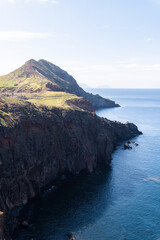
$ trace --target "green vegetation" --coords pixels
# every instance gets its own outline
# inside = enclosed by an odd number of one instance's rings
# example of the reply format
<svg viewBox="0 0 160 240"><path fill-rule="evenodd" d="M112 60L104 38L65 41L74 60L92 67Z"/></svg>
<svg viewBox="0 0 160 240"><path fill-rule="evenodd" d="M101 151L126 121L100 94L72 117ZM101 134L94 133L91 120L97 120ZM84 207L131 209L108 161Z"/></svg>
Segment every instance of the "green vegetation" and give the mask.
<svg viewBox="0 0 160 240"><path fill-rule="evenodd" d="M67 110L77 110L84 111L73 103L73 104L68 105L67 102L69 99L72 103L72 100L78 100L78 102L81 98L75 95L63 92L57 92L45 91L47 92L33 93L15 93L13 96L11 93L5 94L1 94L0 99L0 126L12 126L18 122L21 116L32 117L37 117L39 113L40 114L46 113L44 111L43 105L46 106L51 109L52 107L61 108ZM31 103L33 104L29 104L29 102Z"/></svg>
<svg viewBox="0 0 160 240"><path fill-rule="evenodd" d="M25 92L30 92L28 91L34 92L41 91L45 89L45 85L50 81L48 81L44 78L40 76L35 75L29 76L28 77L25 75L20 77L16 77L15 74L11 73L12 74L0 77L0 91L3 92L20 92L18 91Z"/></svg>
<svg viewBox="0 0 160 240"><path fill-rule="evenodd" d="M7 104L16 103L21 104L20 100L28 101L34 104L39 105L45 105L49 107L55 107L67 109L75 109L79 108L73 105L71 106L67 104L67 100L77 99L81 99L81 98L73 94L68 93L62 90L60 93L60 90L62 85L68 88L68 80L65 81L60 74L64 76L65 72L61 70L59 74L59 68L54 65L49 66L47 61L40 60L39 63L32 59L27 62L21 67L5 76L0 76L0 92L3 96L7 96Z"/></svg>
<svg viewBox="0 0 160 240"><path fill-rule="evenodd" d="M75 95L64 92L60 92L44 91L46 92L32 93L22 93L24 94L18 93L14 96L16 97L17 96L20 100L20 98L35 104L41 105L45 105L49 107L55 107L67 109L73 109L67 104L67 100L80 99L82 98Z"/></svg>
<svg viewBox="0 0 160 240"><path fill-rule="evenodd" d="M25 63L23 66L8 74L0 77L0 92L10 93L25 92L39 92L49 90L59 90L62 88L58 85L60 85L67 89L68 87L68 81L66 81L62 78L57 75L55 71L57 71L57 67L53 65L52 70L44 65L43 61L36 62L36 61L32 59ZM47 64L46 60L44 64Z"/></svg>
<svg viewBox="0 0 160 240"><path fill-rule="evenodd" d="M26 102L21 100L22 99L19 99L15 97L6 97L5 95L1 94L0 99L0 125L6 126L14 124L14 122L16 122L17 117L14 113L14 110L12 108L14 106L20 106L24 108L25 108ZM12 109L12 111L10 110Z"/></svg>
<svg viewBox="0 0 160 240"><path fill-rule="evenodd" d="M58 87L56 83L55 82L48 79L46 75L40 73L44 71L41 67L39 69L40 64L33 60L29 60L31 61L26 62L23 66L8 74L0 77L0 92L11 92L9 93L16 92L36 92L45 91L47 88L47 84L50 84L51 88Z"/></svg>
<svg viewBox="0 0 160 240"><path fill-rule="evenodd" d="M23 66L8 74L0 77L0 95L1 93L0 102L0 125L6 126L11 125L17 122L20 116L24 116L29 117L37 111L42 112L44 108L39 106L45 105L49 108L55 108L53 107L69 110L92 111L92 105L89 103L102 102L106 100L97 95L90 94L83 91L78 85L74 78L65 71L61 69L55 65L47 61L43 60L36 61L32 59L23 65ZM30 108L35 109L35 111L31 111ZM28 102L33 103L28 105Z"/></svg>
<svg viewBox="0 0 160 240"><path fill-rule="evenodd" d="M29 116L32 112L28 107L27 102L29 102L33 104L31 108L37 108L41 112L41 106L45 105L49 108L53 108L54 107L63 109L68 110L79 110L83 111L83 110L74 104L68 104L67 101L70 100L71 102L76 99L78 100L82 99L82 98L75 95L64 92L58 92L44 91L46 92L34 93L15 93L13 96L11 93L5 94L1 94L0 101L0 125L1 125L5 126L14 124L15 120L16 122L18 118L19 117L14 114L14 108L19 108L21 113L20 114L21 116L22 112L22 108L23 110L23 114L27 115Z"/></svg>
<svg viewBox="0 0 160 240"><path fill-rule="evenodd" d="M8 105L6 101L6 99L4 99L0 98L0 105L1 109L2 109L4 110L0 110L0 125L6 126L7 124L6 123L12 119L12 117L10 113L6 112L4 106L5 108L5 105L9 106Z"/></svg>
<svg viewBox="0 0 160 240"><path fill-rule="evenodd" d="M110 107L115 106L114 102L103 98L98 95L94 95L86 92L78 86L76 80L65 71L61 69L57 66L45 60L36 61L33 59L27 61L23 66L8 74L0 77L0 93L10 97L14 98L14 102L22 99L38 105L45 105L49 107L55 107L67 109L78 110L87 109L87 102L85 106L84 99L85 99L88 100L94 109L101 107Z"/></svg>

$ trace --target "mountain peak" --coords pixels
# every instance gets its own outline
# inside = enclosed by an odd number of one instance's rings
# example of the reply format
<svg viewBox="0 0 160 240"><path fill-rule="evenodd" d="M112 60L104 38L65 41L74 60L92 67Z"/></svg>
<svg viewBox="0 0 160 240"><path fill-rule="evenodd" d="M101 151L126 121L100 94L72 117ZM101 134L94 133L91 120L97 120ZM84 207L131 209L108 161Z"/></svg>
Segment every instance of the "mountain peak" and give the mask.
<svg viewBox="0 0 160 240"><path fill-rule="evenodd" d="M50 62L44 59L39 59L38 62L41 63L49 63L52 64Z"/></svg>
<svg viewBox="0 0 160 240"><path fill-rule="evenodd" d="M108 107L112 107L117 106L113 101L103 98L98 95L98 96L85 92L77 83L75 79L65 71L57 66L48 61L41 59L37 61L33 59L30 59L21 67L5 76L0 77L0 92L9 93L24 93L49 92L57 92L57 91L61 92L65 92L76 95L79 97L83 97L88 100L92 104L94 108Z"/></svg>
<svg viewBox="0 0 160 240"><path fill-rule="evenodd" d="M28 64L34 62L38 62L34 59L30 59L26 61L25 64Z"/></svg>
<svg viewBox="0 0 160 240"><path fill-rule="evenodd" d="M31 59L27 61L26 61L24 65L29 66L31 66L38 63L37 62L35 59Z"/></svg>

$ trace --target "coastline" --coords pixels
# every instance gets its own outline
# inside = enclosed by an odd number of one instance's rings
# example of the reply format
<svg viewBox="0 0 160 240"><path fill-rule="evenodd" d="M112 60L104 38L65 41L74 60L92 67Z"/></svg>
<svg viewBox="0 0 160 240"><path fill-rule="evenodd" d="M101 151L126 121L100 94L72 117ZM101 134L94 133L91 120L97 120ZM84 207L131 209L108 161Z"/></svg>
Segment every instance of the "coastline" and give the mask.
<svg viewBox="0 0 160 240"><path fill-rule="evenodd" d="M8 163L2 164L4 171L10 165L14 181L8 183L9 185L3 185L4 189L6 189L8 193L5 198L1 199L1 206L6 206L3 211L8 212L6 220L10 219L10 224L4 226L7 233L6 239L10 239L16 227L19 210L29 202L33 198L39 196L41 189L45 188L49 183L59 178L66 173L73 175L80 171L92 172L96 169L98 165L104 164L108 165L111 160L111 155L116 146L121 142L141 134L135 125L131 123L123 124L107 120L99 117L93 113L78 111L65 111L58 109L53 109L41 108L41 112L30 103L26 103L25 108L27 111L27 115L22 113L21 108L16 105L13 111L16 111L21 112L20 116L18 123L8 128L1 127L1 145L6 138L4 152L0 154L5 156ZM12 156L17 165L15 170L15 163L12 168L12 162L9 156ZM18 195L10 189L16 189L19 185ZM25 162L26 168L22 172L21 167ZM14 149L7 157L6 153L12 149ZM5 192L1 191L1 196L5 196ZM24 159L21 154L22 148ZM15 173L19 171L19 176ZM32 148L32 154L28 155L31 151ZM39 155L38 153L41 148L41 152ZM19 139L16 138L18 133ZM78 163L76 160L78 157Z"/></svg>

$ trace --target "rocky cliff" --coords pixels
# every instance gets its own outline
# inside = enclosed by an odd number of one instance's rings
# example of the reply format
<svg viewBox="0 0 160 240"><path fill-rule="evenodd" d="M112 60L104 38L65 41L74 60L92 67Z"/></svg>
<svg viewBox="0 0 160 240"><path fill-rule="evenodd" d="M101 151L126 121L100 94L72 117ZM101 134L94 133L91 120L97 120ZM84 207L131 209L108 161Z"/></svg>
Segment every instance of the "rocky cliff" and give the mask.
<svg viewBox="0 0 160 240"><path fill-rule="evenodd" d="M131 123L124 124L117 122L113 122L103 118L98 117L95 113L84 111L72 111L62 110L55 108L49 108L44 106L38 107L28 102L16 102L16 99L5 100L1 99L0 104L1 109L0 112L1 118L0 125L0 191L1 231L3 231L2 224L4 220L3 213L6 215L12 210L24 205L32 198L38 195L44 187L62 175L67 173L76 174L83 170L91 172L100 164L109 164L111 159L111 154L117 144L126 139L128 139L140 134L136 126ZM14 225L8 230L12 232Z"/></svg>

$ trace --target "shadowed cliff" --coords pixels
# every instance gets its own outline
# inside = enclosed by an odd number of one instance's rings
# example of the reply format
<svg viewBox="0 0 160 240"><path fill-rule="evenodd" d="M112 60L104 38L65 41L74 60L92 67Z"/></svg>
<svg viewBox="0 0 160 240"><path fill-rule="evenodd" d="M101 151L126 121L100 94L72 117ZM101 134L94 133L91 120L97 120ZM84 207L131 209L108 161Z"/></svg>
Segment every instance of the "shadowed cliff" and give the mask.
<svg viewBox="0 0 160 240"><path fill-rule="evenodd" d="M93 113L85 111L77 111L54 108L49 108L46 106L37 106L31 103L13 98L0 98L0 113L1 117L0 126L0 211L5 214L16 208L24 205L32 198L38 195L44 187L57 178L67 173L76 174L83 170L91 172L100 164L109 164L111 160L111 154L116 146L122 141L141 134L135 125L131 123L124 124L110 121L106 119L98 117ZM13 221L8 232L12 231L17 224ZM5 220L2 217L1 223Z"/></svg>

